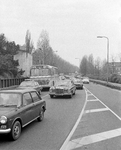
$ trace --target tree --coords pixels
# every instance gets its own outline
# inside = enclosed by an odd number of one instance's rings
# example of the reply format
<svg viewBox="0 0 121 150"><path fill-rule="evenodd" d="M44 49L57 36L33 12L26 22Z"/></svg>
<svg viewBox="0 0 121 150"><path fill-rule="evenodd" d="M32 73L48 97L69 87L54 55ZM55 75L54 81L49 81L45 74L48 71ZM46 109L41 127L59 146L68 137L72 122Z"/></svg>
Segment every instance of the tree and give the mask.
<svg viewBox="0 0 121 150"><path fill-rule="evenodd" d="M19 49L19 45L16 45L14 41L12 42L7 41L7 40L4 34L0 34L0 75L3 75L5 73L11 74L15 76L17 75L18 71L17 66L19 65L18 60L15 60L13 59L14 55L18 53Z"/></svg>
<svg viewBox="0 0 121 150"><path fill-rule="evenodd" d="M98 56L97 59L95 61L95 74L98 78L99 80L101 66L101 60Z"/></svg>
<svg viewBox="0 0 121 150"><path fill-rule="evenodd" d="M25 38L25 42L26 50L27 53L31 54L34 47L33 41L31 39L31 34L29 30L27 30Z"/></svg>
<svg viewBox="0 0 121 150"><path fill-rule="evenodd" d="M47 32L48 31L43 30L42 31L39 37L37 44L37 49L41 50L42 60L43 58L43 64L48 64L48 63L49 58L51 60L50 54L52 54L52 53L49 43L49 36Z"/></svg>
<svg viewBox="0 0 121 150"><path fill-rule="evenodd" d="M87 73L87 68L88 70L87 66L88 62L86 54L84 57L83 55L83 57L80 64L80 69L83 76L84 74L84 77Z"/></svg>
<svg viewBox="0 0 121 150"><path fill-rule="evenodd" d="M90 54L88 58L87 69L88 67L88 74L94 74L94 59L92 54Z"/></svg>

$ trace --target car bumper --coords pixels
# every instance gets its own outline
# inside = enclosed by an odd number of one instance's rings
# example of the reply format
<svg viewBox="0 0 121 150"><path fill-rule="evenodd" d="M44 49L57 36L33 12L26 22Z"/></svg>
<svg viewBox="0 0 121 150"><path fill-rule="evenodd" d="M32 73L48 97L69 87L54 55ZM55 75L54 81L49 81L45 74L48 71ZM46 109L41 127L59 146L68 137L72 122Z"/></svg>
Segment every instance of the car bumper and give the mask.
<svg viewBox="0 0 121 150"><path fill-rule="evenodd" d="M75 84L76 88L83 88L83 85L81 84Z"/></svg>
<svg viewBox="0 0 121 150"><path fill-rule="evenodd" d="M9 129L0 129L0 133L7 133L11 132L11 131L10 127Z"/></svg>
<svg viewBox="0 0 121 150"><path fill-rule="evenodd" d="M50 85L42 85L42 89L45 88L50 88Z"/></svg>
<svg viewBox="0 0 121 150"><path fill-rule="evenodd" d="M82 82L85 84L89 84L89 82L87 81Z"/></svg>
<svg viewBox="0 0 121 150"><path fill-rule="evenodd" d="M65 96L72 95L72 93L51 93L48 95L59 96Z"/></svg>

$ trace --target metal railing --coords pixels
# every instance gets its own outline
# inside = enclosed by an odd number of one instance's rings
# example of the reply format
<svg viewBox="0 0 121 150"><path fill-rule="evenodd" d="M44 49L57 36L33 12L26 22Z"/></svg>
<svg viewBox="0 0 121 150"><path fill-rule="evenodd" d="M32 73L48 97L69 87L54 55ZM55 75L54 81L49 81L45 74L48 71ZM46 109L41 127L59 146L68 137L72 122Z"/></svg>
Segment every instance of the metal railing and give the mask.
<svg viewBox="0 0 121 150"><path fill-rule="evenodd" d="M5 88L6 88L19 85L20 83L26 79L27 78L11 78L9 79L0 79L0 89Z"/></svg>

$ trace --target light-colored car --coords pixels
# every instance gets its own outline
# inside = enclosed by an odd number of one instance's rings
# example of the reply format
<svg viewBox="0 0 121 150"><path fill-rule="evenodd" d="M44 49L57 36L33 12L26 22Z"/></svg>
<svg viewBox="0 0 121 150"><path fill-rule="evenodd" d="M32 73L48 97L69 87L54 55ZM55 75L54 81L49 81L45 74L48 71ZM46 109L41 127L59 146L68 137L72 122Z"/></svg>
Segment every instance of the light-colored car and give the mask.
<svg viewBox="0 0 121 150"><path fill-rule="evenodd" d="M89 84L89 78L87 77L83 77L82 83L83 82L85 84Z"/></svg>
<svg viewBox="0 0 121 150"><path fill-rule="evenodd" d="M41 96L42 86L40 85L39 84L37 81L31 80L26 80L22 82L21 82L19 86L17 87L21 89L26 88L28 89L31 88L35 89Z"/></svg>
<svg viewBox="0 0 121 150"><path fill-rule="evenodd" d="M73 81L76 87L76 89L83 89L83 83L81 79L77 78L72 78Z"/></svg>
<svg viewBox="0 0 121 150"><path fill-rule="evenodd" d="M49 93L50 97L52 98L58 96L69 96L67 97L72 98L73 94L74 96L76 91L76 87L73 82L74 81L68 80L70 79L66 79L64 80L60 80L54 83L56 84L50 88Z"/></svg>

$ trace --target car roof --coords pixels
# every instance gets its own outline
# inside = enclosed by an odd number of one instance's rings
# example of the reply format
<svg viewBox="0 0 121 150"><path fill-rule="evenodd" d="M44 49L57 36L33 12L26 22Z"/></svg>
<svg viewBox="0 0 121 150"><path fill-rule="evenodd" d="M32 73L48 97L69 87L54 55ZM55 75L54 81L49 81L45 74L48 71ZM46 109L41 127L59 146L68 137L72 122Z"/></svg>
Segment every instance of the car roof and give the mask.
<svg viewBox="0 0 121 150"><path fill-rule="evenodd" d="M0 93L21 93L22 94L28 92L37 91L33 89L32 88L30 89L23 89L25 88L21 89L16 89L18 88L14 89L6 90L1 90Z"/></svg>

